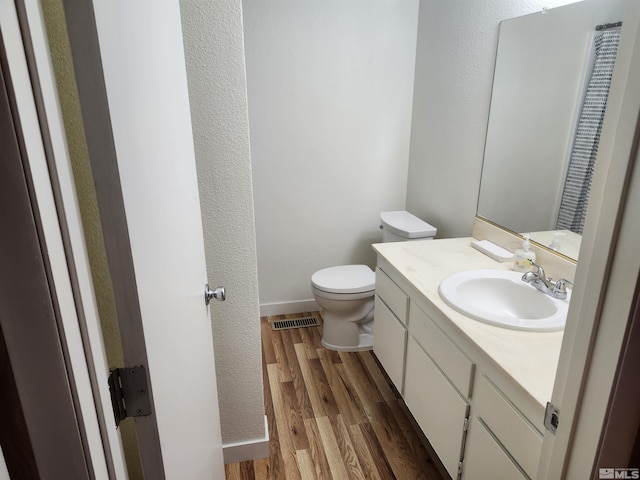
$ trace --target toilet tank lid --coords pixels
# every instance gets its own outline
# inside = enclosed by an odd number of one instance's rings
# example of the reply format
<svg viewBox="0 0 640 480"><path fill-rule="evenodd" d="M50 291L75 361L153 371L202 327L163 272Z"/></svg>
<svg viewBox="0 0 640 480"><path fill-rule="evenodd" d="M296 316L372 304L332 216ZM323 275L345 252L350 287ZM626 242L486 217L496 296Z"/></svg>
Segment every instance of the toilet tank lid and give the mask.
<svg viewBox="0 0 640 480"><path fill-rule="evenodd" d="M430 238L436 236L437 229L428 223L406 211L390 211L380 213L380 219L384 227L397 235L410 239L417 238Z"/></svg>
<svg viewBox="0 0 640 480"><path fill-rule="evenodd" d="M375 290L375 273L367 265L343 265L323 269L316 272L312 275L311 280L312 285L320 290L332 293L359 293Z"/></svg>

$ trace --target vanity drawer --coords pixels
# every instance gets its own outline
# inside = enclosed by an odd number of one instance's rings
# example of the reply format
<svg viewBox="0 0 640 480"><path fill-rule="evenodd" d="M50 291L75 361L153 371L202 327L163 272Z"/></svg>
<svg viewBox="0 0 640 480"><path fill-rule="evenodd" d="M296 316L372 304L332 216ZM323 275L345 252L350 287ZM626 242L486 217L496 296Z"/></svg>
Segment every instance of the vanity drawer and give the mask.
<svg viewBox="0 0 640 480"><path fill-rule="evenodd" d="M406 324L409 299L407 294L381 269L379 267L376 269L375 292L381 298L401 322Z"/></svg>
<svg viewBox="0 0 640 480"><path fill-rule="evenodd" d="M483 375L478 382L474 399L475 413L504 447L529 477L535 478L541 453L543 437L535 428L520 412L512 403L493 383L489 378Z"/></svg>
<svg viewBox="0 0 640 480"><path fill-rule="evenodd" d="M375 354L399 392L402 393L403 389L403 382L406 344L407 332L404 324L400 322L383 301L376 294L375 299L375 330L373 348Z"/></svg>
<svg viewBox="0 0 640 480"><path fill-rule="evenodd" d="M474 367L473 362L464 354L458 348L427 315L417 305L412 304L410 311L409 329L411 334L421 346L431 357L438 366L463 396L467 397L471 396Z"/></svg>

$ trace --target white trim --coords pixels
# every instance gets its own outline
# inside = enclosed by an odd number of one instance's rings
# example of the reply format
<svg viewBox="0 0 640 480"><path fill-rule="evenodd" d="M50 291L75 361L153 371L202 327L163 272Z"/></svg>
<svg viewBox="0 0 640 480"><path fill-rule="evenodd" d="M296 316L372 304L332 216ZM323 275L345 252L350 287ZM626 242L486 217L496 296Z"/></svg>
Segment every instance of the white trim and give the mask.
<svg viewBox="0 0 640 480"><path fill-rule="evenodd" d="M268 423L266 415L264 417L264 425L265 437L249 441L242 442L223 445L224 464L235 463L263 458L267 458L270 456L269 437Z"/></svg>
<svg viewBox="0 0 640 480"><path fill-rule="evenodd" d="M290 314L298 313L319 311L321 309L314 299L300 301L262 304L260 306L260 316L266 316Z"/></svg>

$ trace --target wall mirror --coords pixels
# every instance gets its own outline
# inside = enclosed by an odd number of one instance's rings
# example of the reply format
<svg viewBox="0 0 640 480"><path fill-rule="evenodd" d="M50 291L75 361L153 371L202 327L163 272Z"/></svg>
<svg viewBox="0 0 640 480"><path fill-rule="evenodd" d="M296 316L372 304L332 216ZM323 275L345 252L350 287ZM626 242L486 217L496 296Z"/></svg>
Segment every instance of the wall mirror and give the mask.
<svg viewBox="0 0 640 480"><path fill-rule="evenodd" d="M477 215L514 232L531 234L531 239L577 260L582 230L576 217L588 202L588 184L577 187L573 180L576 168L584 170L585 166L575 165L586 155L579 145L585 130L593 127L594 120L586 109L593 102L584 100L593 92L594 77L606 62L599 52L604 51L598 41L609 41L619 35L623 11L623 1L586 0L581 2L501 22ZM568 207L575 223L559 221L559 216L568 215ZM615 51L609 60L610 76L615 58ZM607 32L605 40L601 40L602 32Z"/></svg>

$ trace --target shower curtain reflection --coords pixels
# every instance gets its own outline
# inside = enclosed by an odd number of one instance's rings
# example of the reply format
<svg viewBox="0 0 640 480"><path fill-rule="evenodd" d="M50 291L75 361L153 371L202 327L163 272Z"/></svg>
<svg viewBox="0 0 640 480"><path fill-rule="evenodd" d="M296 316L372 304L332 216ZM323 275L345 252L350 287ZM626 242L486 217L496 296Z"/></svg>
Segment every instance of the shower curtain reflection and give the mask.
<svg viewBox="0 0 640 480"><path fill-rule="evenodd" d="M614 24L598 26L594 37L594 49L595 59L590 79L587 88L577 128L566 177L556 226L558 230L570 230L576 233L582 234L587 208L592 178L596 160L601 130L606 108L608 94L615 62L619 40L621 22Z"/></svg>

